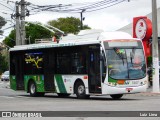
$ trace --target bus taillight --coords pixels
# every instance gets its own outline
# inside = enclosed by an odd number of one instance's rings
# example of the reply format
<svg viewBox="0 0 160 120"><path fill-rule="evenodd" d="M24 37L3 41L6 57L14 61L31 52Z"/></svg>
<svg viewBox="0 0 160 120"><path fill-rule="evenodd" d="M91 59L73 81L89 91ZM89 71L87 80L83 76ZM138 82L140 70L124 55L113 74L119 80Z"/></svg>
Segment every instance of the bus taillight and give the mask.
<svg viewBox="0 0 160 120"><path fill-rule="evenodd" d="M84 76L83 79L88 79L88 76Z"/></svg>

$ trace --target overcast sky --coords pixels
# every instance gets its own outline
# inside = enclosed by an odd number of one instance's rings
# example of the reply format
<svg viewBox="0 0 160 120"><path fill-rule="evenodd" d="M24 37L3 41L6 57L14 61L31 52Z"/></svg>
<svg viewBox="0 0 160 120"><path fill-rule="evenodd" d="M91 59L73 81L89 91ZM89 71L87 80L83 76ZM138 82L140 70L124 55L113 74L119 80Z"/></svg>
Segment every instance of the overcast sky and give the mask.
<svg viewBox="0 0 160 120"><path fill-rule="evenodd" d="M132 22L133 18L133 17L142 16L143 16L150 13L151 11L151 1L153 0L130 0L130 2L127 2L127 0L126 1L108 8L102 10L91 12L84 12L83 15L85 18L86 19L82 22L85 24L89 26L94 29L102 29L105 31L114 31ZM61 17L71 17L71 16L75 17L80 18L80 13L65 13L47 12L41 12L35 15L32 15L26 18L27 21L38 21L43 23L47 23L49 20L53 20L58 18ZM90 3L100 1L104 1L102 0L25 0L32 3L36 5L47 5L66 4L71 4L76 5L84 3ZM1 5L0 6L0 11L1 9L0 15L6 19L10 19L10 14L14 12L13 11ZM7 4L7 0L0 0L0 3L9 7L13 9L14 8L13 3L11 3ZM157 0L157 6L159 9L160 5L160 0ZM5 12L9 14L2 14L2 12ZM7 30L6 29L5 34L7 34ZM14 1L19 1L17 0L11 0Z"/></svg>

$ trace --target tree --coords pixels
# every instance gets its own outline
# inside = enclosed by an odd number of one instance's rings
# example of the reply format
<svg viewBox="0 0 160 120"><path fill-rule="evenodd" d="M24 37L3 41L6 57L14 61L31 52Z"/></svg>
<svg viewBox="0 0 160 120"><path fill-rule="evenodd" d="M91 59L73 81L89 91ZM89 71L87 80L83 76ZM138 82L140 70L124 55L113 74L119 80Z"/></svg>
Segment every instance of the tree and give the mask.
<svg viewBox="0 0 160 120"><path fill-rule="evenodd" d="M35 43L35 39L39 39L50 38L53 36L53 33L39 25L34 24L30 23L26 23L26 28L25 26L26 32L26 38L30 38L30 43ZM11 47L15 46L16 32L15 30L12 30L8 37L7 36L3 42L5 44Z"/></svg>
<svg viewBox="0 0 160 120"><path fill-rule="evenodd" d="M8 70L8 61L7 63L6 59L4 55L3 57L0 51L0 74L3 74L1 73L7 70Z"/></svg>
<svg viewBox="0 0 160 120"><path fill-rule="evenodd" d="M15 38L16 36L15 35L16 31L14 30L12 30L8 37L6 37L3 41L4 44L10 47L16 46L15 45Z"/></svg>
<svg viewBox="0 0 160 120"><path fill-rule="evenodd" d="M41 39L48 38L52 38L52 37L54 33L53 33L45 28L39 25L34 24L30 23L27 23L26 30L26 38L29 38L30 36L30 41L31 43L35 43L35 39Z"/></svg>
<svg viewBox="0 0 160 120"><path fill-rule="evenodd" d="M71 17L67 17L69 18L60 18L57 20L50 21L47 23L65 32L66 33L73 33L75 34L79 32L80 30L80 25L81 23L79 19L77 18ZM27 39L30 38L30 43L35 43L35 39L40 39L49 38L53 37L54 33L51 32L45 28L39 25L34 24L30 23L26 23L26 28L25 26L26 32L26 37ZM8 37L7 36L3 42L5 44L10 47L16 46L15 45L16 36L16 31L14 30L12 30ZM84 25L83 28L85 29L89 29L91 28L86 25Z"/></svg>
<svg viewBox="0 0 160 120"><path fill-rule="evenodd" d="M0 29L6 24L6 22L4 18L0 16ZM3 32L1 29L0 31L0 35L4 33Z"/></svg>
<svg viewBox="0 0 160 120"><path fill-rule="evenodd" d="M0 48L0 74L3 72L8 69L8 62L6 61L6 57L1 54L3 53L1 53L3 49L4 48ZM1 34L2 36L3 32L1 29L6 23L5 19L4 18L0 16L0 36Z"/></svg>
<svg viewBox="0 0 160 120"><path fill-rule="evenodd" d="M77 34L80 30L81 23L80 19L73 17L68 17L66 18L59 18L56 20L52 20L48 22L48 24L57 28L65 32L66 33L72 33ZM83 29L92 29L87 25L83 25Z"/></svg>

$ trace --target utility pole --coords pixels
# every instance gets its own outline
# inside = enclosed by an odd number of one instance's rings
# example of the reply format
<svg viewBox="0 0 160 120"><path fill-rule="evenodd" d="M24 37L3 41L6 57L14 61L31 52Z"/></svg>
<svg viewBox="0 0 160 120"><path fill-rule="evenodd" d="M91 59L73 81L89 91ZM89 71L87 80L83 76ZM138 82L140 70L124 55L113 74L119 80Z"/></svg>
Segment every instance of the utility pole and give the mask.
<svg viewBox="0 0 160 120"><path fill-rule="evenodd" d="M83 13L85 10L84 8L81 13L80 11L81 19L81 30L83 30L83 22L84 18L83 17Z"/></svg>
<svg viewBox="0 0 160 120"><path fill-rule="evenodd" d="M158 0L152 0L152 18L153 30L152 34L153 32L152 42L153 40L152 45L152 55L153 71L153 92L159 92L159 63L158 48L158 34L157 30L158 32L157 27L157 3L156 1Z"/></svg>
<svg viewBox="0 0 160 120"><path fill-rule="evenodd" d="M16 15L15 13L16 19L16 45L21 45L20 31L20 21L19 23L20 19L19 8L19 3L17 2L15 3L16 7Z"/></svg>
<svg viewBox="0 0 160 120"><path fill-rule="evenodd" d="M25 7L26 3L25 5L25 0L21 0L20 4L21 6L21 35L22 45L25 45L26 44L25 37L26 39L25 26Z"/></svg>

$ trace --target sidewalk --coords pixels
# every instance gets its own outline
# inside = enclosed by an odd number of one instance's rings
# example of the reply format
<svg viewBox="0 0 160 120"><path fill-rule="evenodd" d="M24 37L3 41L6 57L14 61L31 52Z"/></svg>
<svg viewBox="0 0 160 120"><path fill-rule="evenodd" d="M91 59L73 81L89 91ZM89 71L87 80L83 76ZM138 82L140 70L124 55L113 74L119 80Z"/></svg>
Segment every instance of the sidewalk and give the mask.
<svg viewBox="0 0 160 120"><path fill-rule="evenodd" d="M139 93L136 95L145 96L160 96L160 92L157 93L153 92L153 90L152 86L150 87L148 87L146 92Z"/></svg>
<svg viewBox="0 0 160 120"><path fill-rule="evenodd" d="M151 86L147 88L147 92L145 93L151 93L156 94L160 94L160 90L158 93L153 93L153 86Z"/></svg>

